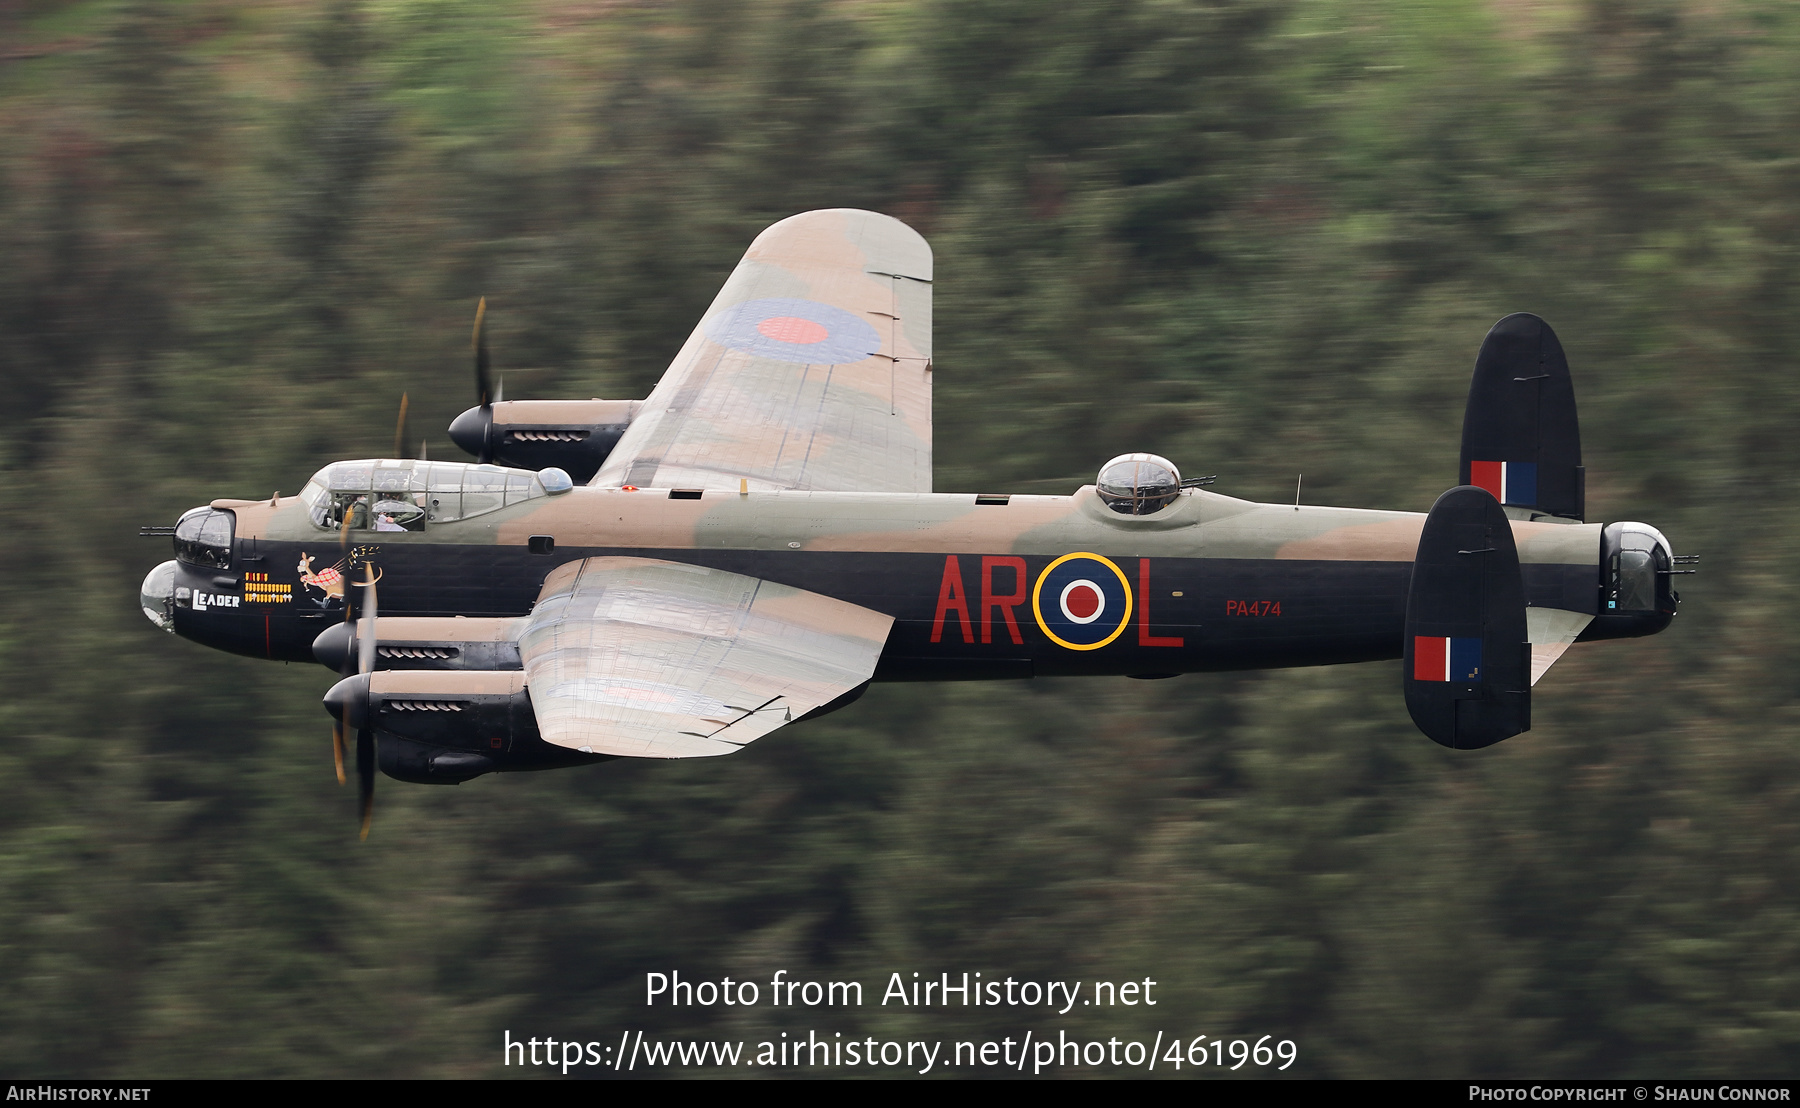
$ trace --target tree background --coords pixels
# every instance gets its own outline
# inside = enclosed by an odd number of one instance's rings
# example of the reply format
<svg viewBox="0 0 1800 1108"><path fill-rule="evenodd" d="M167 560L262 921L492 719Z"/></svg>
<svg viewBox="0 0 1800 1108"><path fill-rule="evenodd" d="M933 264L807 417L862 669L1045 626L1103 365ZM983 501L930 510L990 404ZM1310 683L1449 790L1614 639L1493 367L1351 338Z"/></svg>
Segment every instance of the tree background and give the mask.
<svg viewBox="0 0 1800 1108"><path fill-rule="evenodd" d="M1792 557L1800 466L1800 10L1776 0L1118 0L1047 5L1026 0L6 0L0 3L0 1022L0 1073L12 1076L499 1076L501 1033L610 1041L619 1034L759 1039L808 1030L890 1037L1264 1035L1297 1041L1299 1076L1794 1076L1800 1037L1800 616ZM156 633L132 602L140 577L168 551L134 532L215 497L292 492L326 459L386 453L401 392L436 456L457 456L440 428L473 400L465 339L475 298L484 295L508 397L644 396L756 231L793 212L832 205L885 210L926 233L937 253L937 488L1067 492L1116 452L1157 450L1236 496L1282 500L1303 471L1309 502L1422 510L1453 480L1463 392L1481 334L1512 310L1545 315L1568 347L1584 419L1591 519L1647 519L1704 562L1669 633L1574 649L1538 687L1534 731L1476 755L1435 748L1406 719L1394 664L1184 678L876 687L858 706L721 759L492 777L442 791L382 781L375 835L358 845L351 796L332 781L322 670L233 659ZM874 1003L889 972L1159 981L1154 1010L900 1009ZM850 1011L643 1007L645 972L766 980L862 980L871 1002Z"/></svg>

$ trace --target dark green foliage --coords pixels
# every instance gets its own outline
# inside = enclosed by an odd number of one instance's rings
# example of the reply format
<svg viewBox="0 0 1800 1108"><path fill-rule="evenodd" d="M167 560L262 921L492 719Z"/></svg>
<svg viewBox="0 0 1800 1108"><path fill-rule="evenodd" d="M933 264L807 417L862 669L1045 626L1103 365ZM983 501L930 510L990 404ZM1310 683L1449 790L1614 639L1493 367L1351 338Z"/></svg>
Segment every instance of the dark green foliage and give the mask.
<svg viewBox="0 0 1800 1108"><path fill-rule="evenodd" d="M615 1041L622 1030L757 1040L813 1030L890 1037L1261 1035L1297 1040L1303 1076L1791 1076L1800 1039L1800 585L1795 584L1800 346L1800 23L1786 6L1744 2L1382 3L701 0L654 5L317 2L290 5L22 3L0 9L0 573L0 1071L12 1076L501 1076L501 1034ZM133 610L136 582L167 550L131 534L210 497L291 492L326 459L385 453L401 391L434 455L452 452L440 429L469 402L467 326L483 294L507 396L639 396L653 384L753 234L775 218L825 205L881 208L914 222L936 246L938 488L1074 488L1116 452L1156 449L1235 495L1332 503L1422 509L1453 479L1463 392L1480 335L1511 310L1548 317L1569 350L1585 425L1591 517L1648 519L1706 561L1675 627L1659 639L1578 647L1538 686L1535 731L1475 755L1438 750L1407 723L1393 665L1185 679L892 687L726 759L489 778L444 791L384 782L372 841L357 844L350 792L332 784L321 669L259 665L161 637ZM1159 982L1157 1007L1055 1013L881 1006L889 973ZM646 1009L646 971L862 981L861 1009Z"/></svg>

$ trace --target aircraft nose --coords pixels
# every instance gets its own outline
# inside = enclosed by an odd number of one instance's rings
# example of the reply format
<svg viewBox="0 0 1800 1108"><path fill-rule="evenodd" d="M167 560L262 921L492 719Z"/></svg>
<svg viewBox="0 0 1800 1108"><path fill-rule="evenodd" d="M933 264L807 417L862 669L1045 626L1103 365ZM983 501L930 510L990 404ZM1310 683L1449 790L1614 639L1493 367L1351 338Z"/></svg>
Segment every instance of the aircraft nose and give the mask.
<svg viewBox="0 0 1800 1108"><path fill-rule="evenodd" d="M176 571L176 561L170 560L159 564L148 573L140 588L140 606L147 618L158 627L170 633L174 633L173 611Z"/></svg>

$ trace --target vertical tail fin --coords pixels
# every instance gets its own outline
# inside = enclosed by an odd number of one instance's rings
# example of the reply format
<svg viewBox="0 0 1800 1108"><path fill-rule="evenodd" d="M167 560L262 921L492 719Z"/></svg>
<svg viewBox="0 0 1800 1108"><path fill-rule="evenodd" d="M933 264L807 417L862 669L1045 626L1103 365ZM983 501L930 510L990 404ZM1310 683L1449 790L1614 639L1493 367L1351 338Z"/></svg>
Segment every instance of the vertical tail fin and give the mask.
<svg viewBox="0 0 1800 1108"><path fill-rule="evenodd" d="M1503 505L1531 513L1578 521L1584 518L1584 471L1581 461L1579 426L1567 358L1551 326L1535 315L1519 313L1504 317L1491 328L1478 353L1465 413L1459 474L1460 484L1483 487Z"/></svg>
<svg viewBox="0 0 1800 1108"><path fill-rule="evenodd" d="M1511 525L1499 503L1482 488L1465 486L1448 490L1437 499L1424 525L1415 561L1406 609L1403 687L1408 711L1422 732L1441 745L1463 750L1487 746L1530 729L1530 659L1523 580Z"/></svg>

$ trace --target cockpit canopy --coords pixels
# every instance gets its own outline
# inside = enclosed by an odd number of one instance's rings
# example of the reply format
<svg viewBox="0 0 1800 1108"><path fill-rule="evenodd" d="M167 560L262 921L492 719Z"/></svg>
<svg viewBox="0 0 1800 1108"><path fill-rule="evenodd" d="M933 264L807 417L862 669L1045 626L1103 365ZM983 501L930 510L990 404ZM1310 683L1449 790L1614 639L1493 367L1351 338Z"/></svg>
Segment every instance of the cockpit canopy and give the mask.
<svg viewBox="0 0 1800 1108"><path fill-rule="evenodd" d="M1178 469L1167 459L1147 453L1133 453L1116 457L1104 465L1097 479L1097 491L1103 502L1114 511L1121 514L1139 516L1154 514L1173 503L1180 491L1181 481Z"/></svg>
<svg viewBox="0 0 1800 1108"><path fill-rule="evenodd" d="M300 494L314 525L333 532L344 528L381 532L422 531L427 523L444 523L468 518L571 488L568 475L555 468L538 473L484 464L382 459L337 462L316 473Z"/></svg>

